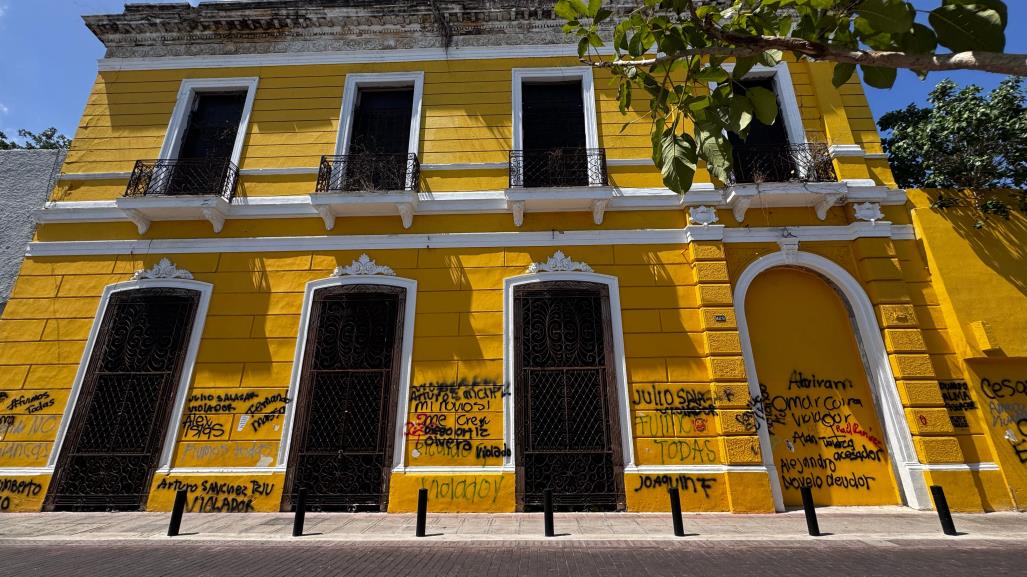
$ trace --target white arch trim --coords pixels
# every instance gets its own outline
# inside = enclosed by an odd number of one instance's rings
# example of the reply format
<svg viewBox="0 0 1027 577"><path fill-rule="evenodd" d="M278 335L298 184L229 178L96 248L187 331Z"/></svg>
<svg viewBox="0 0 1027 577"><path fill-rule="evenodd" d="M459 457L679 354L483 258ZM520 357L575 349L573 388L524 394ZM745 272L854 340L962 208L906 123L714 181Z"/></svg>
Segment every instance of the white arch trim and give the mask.
<svg viewBox="0 0 1027 577"><path fill-rule="evenodd" d="M504 284L504 380L510 387L511 393L504 405L504 440L511 453L504 461L503 470L514 471L516 450L515 443L515 397L513 384L515 379L514 294L516 287L542 282L573 281L604 285L608 288L611 324L614 369L617 393L617 405L624 468L627 473L635 469L634 448L632 440L630 412L628 404L629 395L626 368L618 278L612 276L589 272L541 272L505 278Z"/></svg>
<svg viewBox="0 0 1027 577"><path fill-rule="evenodd" d="M173 401L173 408L165 436L157 471L169 470L175 446L178 428L187 396L189 386L192 381L197 354L213 288L211 284L194 280L178 279L144 279L112 284L105 287L85 345L83 355L76 373L46 467L0 468L3 473L23 475L53 474L74 413L101 326L112 294L140 289L161 288L179 288L199 292L199 298L192 328L187 342L186 355Z"/></svg>
<svg viewBox="0 0 1027 577"><path fill-rule="evenodd" d="M283 425L283 435L275 467L268 471L281 472L286 471L291 445L295 410L303 368L314 294L317 290L335 286L356 285L384 285L405 289L405 298L399 380L399 401L394 433L393 454L393 468L401 467L406 450L404 428L408 410L416 300L417 280L376 274L326 278L307 283L304 296L291 378L287 394L289 400Z"/></svg>
<svg viewBox="0 0 1027 577"><path fill-rule="evenodd" d="M760 394L758 379L745 312L745 298L750 285L760 273L778 266L797 266L819 273L831 281L843 294L853 312L860 342L867 362L872 393L885 430L887 444L906 504L914 509L930 509L931 503L923 473L925 466L920 463L915 450L872 303L859 283L844 268L821 256L796 250L775 252L758 259L747 267L740 277L734 291L734 306L741 338L744 361L750 392L754 398ZM766 426L759 428L759 437L764 463L768 470L775 507L779 512L784 510L783 495Z"/></svg>

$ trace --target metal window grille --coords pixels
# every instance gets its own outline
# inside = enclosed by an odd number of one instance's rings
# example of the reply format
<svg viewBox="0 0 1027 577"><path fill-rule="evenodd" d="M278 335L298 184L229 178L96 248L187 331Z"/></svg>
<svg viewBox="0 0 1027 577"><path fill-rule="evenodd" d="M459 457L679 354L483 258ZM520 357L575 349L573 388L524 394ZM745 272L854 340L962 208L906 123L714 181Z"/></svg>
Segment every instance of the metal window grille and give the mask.
<svg viewBox="0 0 1027 577"><path fill-rule="evenodd" d="M567 148L555 148L538 150L516 150L510 152L509 163L509 184L511 188L520 187L530 188L547 187L602 186L608 185L605 149Z"/></svg>
<svg viewBox="0 0 1027 577"><path fill-rule="evenodd" d="M238 168L231 160L224 158L194 158L190 159L174 159L140 160L136 162L125 193L125 197L154 196L219 196L230 202L233 198L238 176Z"/></svg>
<svg viewBox="0 0 1027 577"><path fill-rule="evenodd" d="M733 181L738 183L789 182L832 182L837 180L828 146L823 143L808 143L806 144L790 144L747 146L735 146Z"/></svg>
<svg viewBox="0 0 1027 577"><path fill-rule="evenodd" d="M317 193L346 192L403 191L420 192L420 165L416 154L395 154L361 153L356 154L333 156L322 156L316 188Z"/></svg>

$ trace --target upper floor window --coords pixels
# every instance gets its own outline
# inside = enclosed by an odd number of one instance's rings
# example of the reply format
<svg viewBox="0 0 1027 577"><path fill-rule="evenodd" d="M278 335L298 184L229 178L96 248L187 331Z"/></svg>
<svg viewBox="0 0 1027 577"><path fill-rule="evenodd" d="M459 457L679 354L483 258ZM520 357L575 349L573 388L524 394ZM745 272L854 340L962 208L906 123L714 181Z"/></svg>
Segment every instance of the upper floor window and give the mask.
<svg viewBox="0 0 1027 577"><path fill-rule="evenodd" d="M125 196L214 195L230 200L234 191L243 144L257 85L257 78L228 78L224 79L187 79L182 82L165 139L158 160L137 160Z"/></svg>
<svg viewBox="0 0 1027 577"><path fill-rule="evenodd" d="M318 192L390 191L419 191L419 164L418 157L421 103L423 91L423 72L408 73L352 74L347 76L340 122L340 132L335 155L323 157L317 187Z"/></svg>
<svg viewBox="0 0 1027 577"><path fill-rule="evenodd" d="M605 154L598 147L597 127L591 71L583 68L558 68L554 69L514 69L514 140L510 158L510 182L512 187L549 187L606 185Z"/></svg>
<svg viewBox="0 0 1027 577"><path fill-rule="evenodd" d="M748 135L744 140L734 133L728 133L733 149L734 181L740 183L835 180L834 172L827 146L821 143L808 143L806 137L797 100L786 63L773 68L756 67L740 81L733 84L735 94L745 94L756 88L768 90L777 97L778 111L774 124L766 125L755 119L750 124Z"/></svg>

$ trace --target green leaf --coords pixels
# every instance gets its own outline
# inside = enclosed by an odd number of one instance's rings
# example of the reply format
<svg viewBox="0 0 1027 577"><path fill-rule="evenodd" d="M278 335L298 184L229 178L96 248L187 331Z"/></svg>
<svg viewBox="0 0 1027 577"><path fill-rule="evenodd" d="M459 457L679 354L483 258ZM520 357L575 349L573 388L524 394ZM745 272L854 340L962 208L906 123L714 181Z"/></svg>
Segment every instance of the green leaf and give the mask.
<svg viewBox="0 0 1027 577"><path fill-rule="evenodd" d="M732 71L732 77L735 79L742 79L754 67L757 62L757 58L754 56L749 57L744 57L738 58Z"/></svg>
<svg viewBox="0 0 1027 577"><path fill-rule="evenodd" d="M897 69L893 68L888 68L864 66L860 66L863 73L863 80L869 85L875 88L884 89L891 88L895 81L897 74Z"/></svg>
<svg viewBox="0 0 1027 577"><path fill-rule="evenodd" d="M833 74L833 83L836 88L841 86L848 82L855 71L856 65L848 63L836 63Z"/></svg>
<svg viewBox="0 0 1027 577"><path fill-rule="evenodd" d="M713 177L722 182L729 182L730 161L732 154L732 148L730 142L716 126L710 125L697 125L698 146L699 156L706 161L708 170Z"/></svg>
<svg viewBox="0 0 1027 577"><path fill-rule="evenodd" d="M758 62L763 65L769 67L773 67L780 63L784 53L780 50L773 49L771 50L767 50L758 55Z"/></svg>
<svg viewBox="0 0 1027 577"><path fill-rule="evenodd" d="M978 50L994 52L1003 52L1005 44L1005 37L1001 17L995 10L977 5L966 5L956 4L942 6L930 12L929 21L937 34L939 43L956 52Z"/></svg>
<svg viewBox="0 0 1027 577"><path fill-rule="evenodd" d="M590 17L594 18L598 13L602 5L602 0L589 0L586 14Z"/></svg>
<svg viewBox="0 0 1027 577"><path fill-rule="evenodd" d="M777 117L778 109L777 100L774 92L761 87L753 86L748 89L746 94L752 102L756 118L762 123L769 126L773 124Z"/></svg>
<svg viewBox="0 0 1027 577"><path fill-rule="evenodd" d="M693 77L696 81L708 83L720 83L725 81L729 78L729 74L722 68L718 66L708 66L702 70Z"/></svg>
<svg viewBox="0 0 1027 577"><path fill-rule="evenodd" d="M653 122L653 127L650 134L652 147L652 160L657 167L662 167L663 163L662 148L662 138L665 127L665 118L658 118Z"/></svg>
<svg viewBox="0 0 1027 577"><path fill-rule="evenodd" d="M749 98L744 95L735 95L729 100L728 122L728 126L731 131L740 135L748 128L753 118L753 107Z"/></svg>
<svg viewBox="0 0 1027 577"><path fill-rule="evenodd" d="M857 29L865 35L870 36L881 32L901 34L909 31L913 23L914 14L906 2L895 0L863 0L856 9L858 15L855 25Z"/></svg>
<svg viewBox="0 0 1027 577"><path fill-rule="evenodd" d="M587 52L589 44L589 39L587 36L581 38L578 43L577 51L579 58L583 58Z"/></svg>
<svg viewBox="0 0 1027 577"><path fill-rule="evenodd" d="M942 5L980 5L996 11L1000 17L1002 25L1005 29L1008 23L1008 8L1004 0L943 0Z"/></svg>
<svg viewBox="0 0 1027 577"><path fill-rule="evenodd" d="M661 173L664 184L671 190L680 194L684 194L689 190L694 179L697 157L696 145L694 139L688 135L677 135L672 130L663 134L661 141L661 158L662 162Z"/></svg>
<svg viewBox="0 0 1027 577"><path fill-rule="evenodd" d="M902 37L902 44L904 51L911 53L921 54L934 52L937 46L937 38L933 30L922 24L918 23L914 23L912 32Z"/></svg>
<svg viewBox="0 0 1027 577"><path fill-rule="evenodd" d="M582 14L576 10L571 0L558 0L554 7L554 13L558 16L567 20L573 20Z"/></svg>

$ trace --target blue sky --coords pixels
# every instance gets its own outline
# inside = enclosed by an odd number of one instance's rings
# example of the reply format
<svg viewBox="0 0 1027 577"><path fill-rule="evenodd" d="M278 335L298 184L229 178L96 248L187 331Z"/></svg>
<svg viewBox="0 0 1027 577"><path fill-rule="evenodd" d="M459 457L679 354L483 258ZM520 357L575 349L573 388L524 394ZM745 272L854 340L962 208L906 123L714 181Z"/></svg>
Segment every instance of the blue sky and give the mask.
<svg viewBox="0 0 1027 577"><path fill-rule="evenodd" d="M103 47L83 25L80 16L84 14L119 13L125 0L0 0L0 130L13 137L19 127L37 131L53 125L70 137L74 132L96 72L96 60L103 55ZM900 70L898 83L890 90L866 89L872 110L876 116L914 102L923 103L928 92L941 78L950 77L962 84L975 83L990 89L1001 80L1001 76L979 73L960 72L931 74L923 83L910 72ZM1027 3L1023 0L1007 0L1010 16L1007 34L1007 52L1027 53ZM929 9L938 5L940 0L915 0L917 7Z"/></svg>

